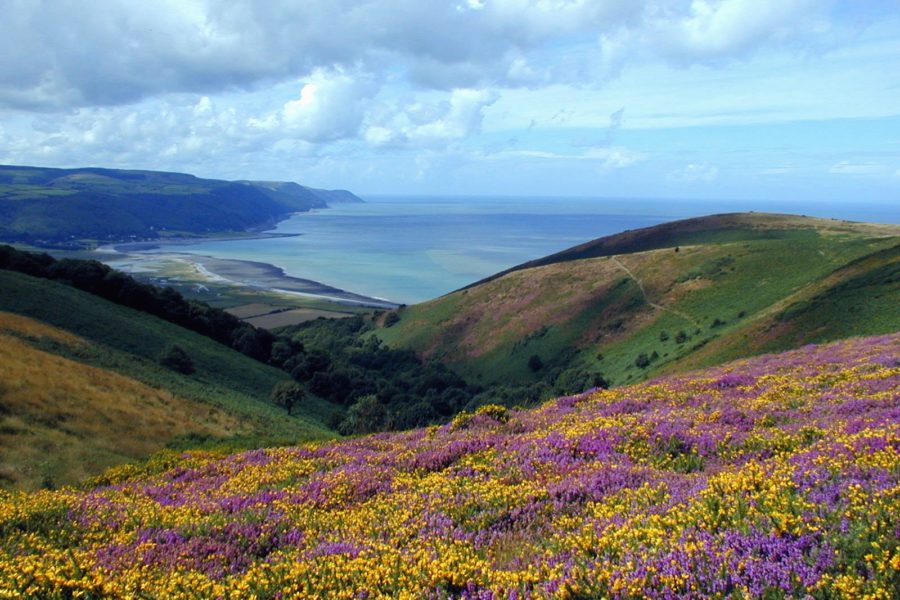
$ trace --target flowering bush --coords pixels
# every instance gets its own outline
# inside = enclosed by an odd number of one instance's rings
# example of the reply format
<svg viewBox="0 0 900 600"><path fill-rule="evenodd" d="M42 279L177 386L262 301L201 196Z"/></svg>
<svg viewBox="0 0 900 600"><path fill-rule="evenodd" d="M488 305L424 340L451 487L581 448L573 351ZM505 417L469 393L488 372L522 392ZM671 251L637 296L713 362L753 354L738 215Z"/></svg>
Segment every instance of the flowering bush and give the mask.
<svg viewBox="0 0 900 600"><path fill-rule="evenodd" d="M848 341L738 362L704 372L555 400L532 412L487 408L447 426L319 444L225 455L209 452L162 455L144 465L113 469L88 488L0 496L0 597L333 598L698 598L803 597L892 598L900 573L900 334Z"/></svg>

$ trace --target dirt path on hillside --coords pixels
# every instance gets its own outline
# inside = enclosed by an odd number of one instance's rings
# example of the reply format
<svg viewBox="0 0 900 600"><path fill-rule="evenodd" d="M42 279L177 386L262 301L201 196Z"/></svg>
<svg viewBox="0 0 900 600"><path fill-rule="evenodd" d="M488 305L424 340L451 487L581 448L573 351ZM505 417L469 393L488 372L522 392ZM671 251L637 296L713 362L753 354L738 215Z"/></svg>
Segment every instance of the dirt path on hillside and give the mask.
<svg viewBox="0 0 900 600"><path fill-rule="evenodd" d="M663 306L659 304L652 302L647 295L641 280L634 275L631 270L620 261L616 256L611 256L611 260L633 280L637 284L646 303L650 306L658 310L668 312L677 316L687 321L696 327L701 327L700 323L685 313L681 311Z"/></svg>

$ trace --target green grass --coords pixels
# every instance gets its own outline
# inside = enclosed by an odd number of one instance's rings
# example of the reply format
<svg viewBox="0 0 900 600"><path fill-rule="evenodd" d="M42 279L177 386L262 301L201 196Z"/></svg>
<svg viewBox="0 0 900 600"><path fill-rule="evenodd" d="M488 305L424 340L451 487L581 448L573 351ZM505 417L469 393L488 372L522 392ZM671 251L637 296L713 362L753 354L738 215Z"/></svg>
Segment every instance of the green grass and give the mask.
<svg viewBox="0 0 900 600"><path fill-rule="evenodd" d="M788 306L785 310L777 315L777 320L790 326L792 334L784 336L767 349L774 350L805 342L811 332L817 341L826 341L860 335L873 335L900 329L900 246L894 246L872 256L856 265L848 267L848 271L857 266L865 268L860 273L850 273L836 284Z"/></svg>
<svg viewBox="0 0 900 600"><path fill-rule="evenodd" d="M713 348L732 345L728 354L710 353L701 366L716 364L726 359L747 355L748 348L738 341L748 325L773 319L769 309L787 298L799 294L841 266L896 242L886 239L821 238L817 236L799 244L794 240L761 239L753 242L730 243L709 247L712 251L702 263L685 271L710 283L700 290L666 306L687 314L700 323L698 327L669 312L662 312L650 323L615 343L601 344L582 353L580 362L601 371L616 383L629 383L641 380L663 368L670 371L684 358L711 343ZM781 350L807 343L894 331L900 327L896 306L900 301L898 290L877 279L877 284L862 291L856 288L855 298L852 302L849 294L831 295L827 311L824 302L808 312L806 320L795 324L790 335L776 334L777 339L766 350ZM660 358L644 370L636 367L633 362L640 353L651 354L655 350ZM682 344L675 343L675 333L683 330L692 338ZM829 323L834 335L821 336L822 323ZM591 360L598 352L603 354L604 361ZM670 337L660 342L660 334L664 330ZM850 309L858 305L856 313Z"/></svg>
<svg viewBox="0 0 900 600"><path fill-rule="evenodd" d="M508 274L430 302L402 309L400 323L374 332L390 346L405 347L448 361L459 373L485 384L530 384L558 368L573 367L602 374L616 385L640 381L659 373L706 366L742 356L857 335L884 333L900 329L900 287L896 255L899 227L767 215L732 215L708 218L708 231L702 219L670 224L595 241L533 263L543 266L512 269ZM645 302L636 283L622 270L611 267L618 261L627 266L644 285L648 301L664 307L659 309ZM546 367L535 375L527 367L528 357L537 354ZM640 354L653 355L657 357L643 369L634 363ZM690 338L679 345L674 338L683 330ZM621 250L616 260L605 256ZM577 258L594 252L598 258ZM535 322L534 314L543 315L543 321Z"/></svg>
<svg viewBox="0 0 900 600"><path fill-rule="evenodd" d="M30 317L75 334L93 343L89 349L75 352L62 346L45 345L40 348L95 366L117 372L152 386L168 390L179 396L224 408L256 423L260 441L292 441L334 436L324 425L336 409L326 402L312 397L293 418L268 402L269 392L276 383L290 379L286 373L253 360L208 338L146 314L114 304L68 286L7 271L0 271L0 309ZM192 376L181 375L159 365L155 359L169 344L178 344L186 350L197 370Z"/></svg>

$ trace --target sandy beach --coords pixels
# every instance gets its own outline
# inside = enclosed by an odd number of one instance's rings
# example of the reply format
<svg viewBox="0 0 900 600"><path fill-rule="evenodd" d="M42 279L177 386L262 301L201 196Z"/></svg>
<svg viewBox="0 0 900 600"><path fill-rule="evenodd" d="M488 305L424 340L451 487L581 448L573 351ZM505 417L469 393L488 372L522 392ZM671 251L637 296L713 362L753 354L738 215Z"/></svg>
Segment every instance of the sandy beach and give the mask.
<svg viewBox="0 0 900 600"><path fill-rule="evenodd" d="M398 304L388 300L361 295L315 281L287 275L283 269L272 264L256 261L224 259L201 255L178 252L177 246L191 244L192 240L179 240L156 242L137 242L102 246L95 251L98 259L116 268L133 274L150 276L159 279L170 278L203 284L233 285L335 302L343 304L381 308L394 308ZM273 236L270 234L256 236L261 239ZM167 251L171 246L176 251Z"/></svg>

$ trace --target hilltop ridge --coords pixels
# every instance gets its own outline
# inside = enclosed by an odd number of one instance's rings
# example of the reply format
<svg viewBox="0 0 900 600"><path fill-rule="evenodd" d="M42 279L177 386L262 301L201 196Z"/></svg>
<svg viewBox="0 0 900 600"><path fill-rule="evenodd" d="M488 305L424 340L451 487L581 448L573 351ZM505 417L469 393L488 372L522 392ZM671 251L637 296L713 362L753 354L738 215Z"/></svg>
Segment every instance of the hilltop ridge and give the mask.
<svg viewBox="0 0 900 600"><path fill-rule="evenodd" d="M520 264L463 287L467 289L503 276L514 271L575 260L639 252L696 243L708 243L712 241L734 241L776 238L789 230L812 229L838 234L842 232L853 233L866 233L874 236L900 235L900 226L889 224L864 223L838 219L830 219L787 214L758 212L723 213L677 220L639 229L625 231L586 242L553 254Z"/></svg>

